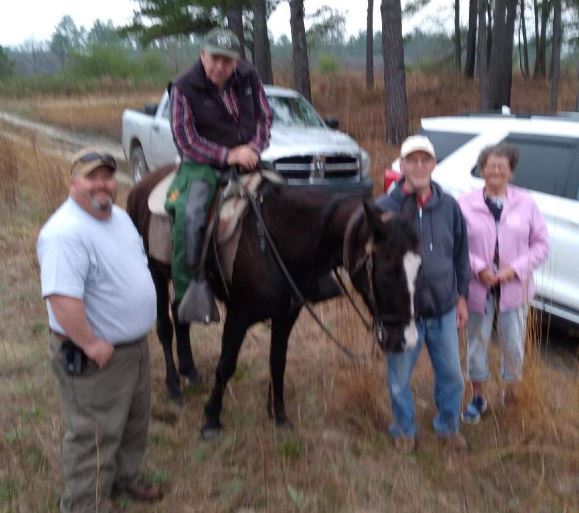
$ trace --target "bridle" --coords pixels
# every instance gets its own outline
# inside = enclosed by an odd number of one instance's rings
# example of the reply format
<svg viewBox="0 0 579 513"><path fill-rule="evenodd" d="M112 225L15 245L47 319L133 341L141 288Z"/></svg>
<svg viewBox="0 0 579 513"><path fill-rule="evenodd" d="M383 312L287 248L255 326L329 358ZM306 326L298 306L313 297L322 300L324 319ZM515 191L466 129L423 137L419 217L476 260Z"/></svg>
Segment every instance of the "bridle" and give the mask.
<svg viewBox="0 0 579 513"><path fill-rule="evenodd" d="M384 342L385 332L384 324L403 324L408 322L408 319L400 315L392 314L380 314L378 310L378 304L376 298L374 278L374 239L371 233L364 247L364 251L351 268L350 257L350 245L353 231L363 215L363 207L359 207L351 215L348 221L343 243L342 256L343 265L351 280L365 268L368 285L368 297L369 309L372 315L372 321L371 325L364 317L354 303L350 295L346 293L348 298L361 318L367 329L373 331L375 339L380 345ZM391 213L385 213L382 217L383 222L389 222L395 215ZM347 291L339 275L336 273L339 282L343 290Z"/></svg>

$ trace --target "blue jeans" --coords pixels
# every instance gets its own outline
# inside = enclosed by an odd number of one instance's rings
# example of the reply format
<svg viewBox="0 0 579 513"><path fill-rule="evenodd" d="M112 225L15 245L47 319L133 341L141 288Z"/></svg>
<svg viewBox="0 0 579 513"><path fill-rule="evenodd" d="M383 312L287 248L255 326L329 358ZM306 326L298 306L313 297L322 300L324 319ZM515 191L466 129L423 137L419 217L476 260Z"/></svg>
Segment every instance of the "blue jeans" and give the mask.
<svg viewBox="0 0 579 513"><path fill-rule="evenodd" d="M410 386L411 377L418 357L423 345L426 344L434 372L434 396L437 412L433 422L434 429L439 436L447 437L459 431L462 398L464 389L464 384L461 369L455 307L447 313L439 317L417 319L417 326L419 337L416 347L403 353L387 353L388 383L394 419L388 429L394 439L402 435L411 436L416 435L415 410L413 395Z"/></svg>
<svg viewBox="0 0 579 513"><path fill-rule="evenodd" d="M525 328L528 308L525 304L520 307L512 310L497 312L497 340L501 351L501 378L506 383L516 383L522 380L525 343ZM488 348L491 337L496 305L493 295L489 294L487 298L486 313L482 314L470 312L468 324L467 377L470 381L483 382L489 378L488 359Z"/></svg>

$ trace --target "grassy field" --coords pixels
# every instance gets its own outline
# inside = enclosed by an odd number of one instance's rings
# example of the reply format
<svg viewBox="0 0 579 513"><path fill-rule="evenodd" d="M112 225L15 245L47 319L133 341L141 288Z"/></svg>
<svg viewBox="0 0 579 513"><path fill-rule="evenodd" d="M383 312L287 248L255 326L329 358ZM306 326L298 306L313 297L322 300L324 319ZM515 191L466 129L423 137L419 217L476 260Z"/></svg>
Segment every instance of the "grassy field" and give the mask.
<svg viewBox="0 0 579 513"><path fill-rule="evenodd" d="M395 452L385 432L391 416L386 388L384 363L380 354L357 366L344 359L304 313L291 336L286 377L287 409L295 429L276 431L265 412L268 372L269 326L256 325L245 340L236 373L226 393L222 418L225 428L219 442L205 443L199 437L203 406L208 396L220 347L220 327L193 328L193 352L206 384L188 390L183 408L173 406L166 400L162 351L154 334L150 336L153 364L153 406L145 473L168 490L163 502L148 507L119 501L116 509L129 512L222 512L241 513L282 512L343 513L422 512L506 512L565 513L579 512L579 384L576 370L559 370L542 363L537 345L540 324L534 321L528 334L525 379L520 388L521 401L510 409L500 406L496 347L491 350L493 377L489 385L490 411L480 424L462 429L472 449L464 456L444 452L430 426L433 415L432 376L427 356L422 354L413 381L420 434L418 450L410 456ZM34 247L40 225L67 195L67 162L43 153L34 140L17 142L0 135L0 255L0 401L0 513L56 512L61 487L60 448L61 424L53 380L46 358L47 321L45 307L39 296L38 268ZM382 163L396 154L396 148L384 148L378 127L383 109L379 93L364 93L361 84L318 79L314 81L314 101L325 114L338 114L344 128L369 144L375 160L376 184ZM442 113L452 99L457 111L467 109L473 92L469 84L447 78L418 77L409 79L409 93L413 123L422 115ZM353 351L372 354L368 336L358 324L349 306L339 300L316 307L326 323L350 343ZM53 104L71 115L46 120L68 119L69 127L99 111L98 101L77 99L53 99ZM125 101L102 98L100 105L110 105L108 126L119 113ZM536 101L531 93L526 104L519 98L521 109L531 110ZM42 110L43 101L33 98L29 112ZM145 91L131 100L135 105L151 93ZM544 84L536 84L528 91L546 92ZM124 204L127 190L122 188L119 203ZM420 97L425 110L417 111Z"/></svg>

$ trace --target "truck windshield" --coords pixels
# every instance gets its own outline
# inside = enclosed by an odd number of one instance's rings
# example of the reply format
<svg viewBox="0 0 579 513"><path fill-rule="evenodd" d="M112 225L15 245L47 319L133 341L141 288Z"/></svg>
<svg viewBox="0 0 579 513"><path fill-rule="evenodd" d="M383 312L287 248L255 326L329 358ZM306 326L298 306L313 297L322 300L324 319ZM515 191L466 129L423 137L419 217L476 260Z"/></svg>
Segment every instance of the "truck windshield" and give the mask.
<svg viewBox="0 0 579 513"><path fill-rule="evenodd" d="M308 127L319 127L323 126L321 121L318 115L312 106L306 101L300 97L268 96L268 100L273 112L275 123L287 126Z"/></svg>

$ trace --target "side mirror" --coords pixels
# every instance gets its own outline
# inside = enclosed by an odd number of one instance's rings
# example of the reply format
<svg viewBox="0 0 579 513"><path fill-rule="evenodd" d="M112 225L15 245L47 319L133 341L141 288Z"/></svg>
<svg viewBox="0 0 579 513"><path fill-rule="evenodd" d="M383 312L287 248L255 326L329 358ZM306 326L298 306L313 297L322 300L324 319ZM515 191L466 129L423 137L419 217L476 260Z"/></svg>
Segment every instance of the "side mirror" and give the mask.
<svg viewBox="0 0 579 513"><path fill-rule="evenodd" d="M326 125L330 128L335 130L337 129L339 125L339 121L338 118L334 117L328 117L324 120Z"/></svg>

